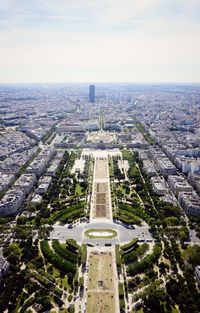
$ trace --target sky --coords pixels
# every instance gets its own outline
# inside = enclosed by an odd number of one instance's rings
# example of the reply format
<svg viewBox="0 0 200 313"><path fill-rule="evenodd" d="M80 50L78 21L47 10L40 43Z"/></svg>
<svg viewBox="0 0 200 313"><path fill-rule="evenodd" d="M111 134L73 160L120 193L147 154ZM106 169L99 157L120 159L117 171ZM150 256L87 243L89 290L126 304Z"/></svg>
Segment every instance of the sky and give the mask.
<svg viewBox="0 0 200 313"><path fill-rule="evenodd" d="M0 0L0 83L68 82L200 82L200 0Z"/></svg>

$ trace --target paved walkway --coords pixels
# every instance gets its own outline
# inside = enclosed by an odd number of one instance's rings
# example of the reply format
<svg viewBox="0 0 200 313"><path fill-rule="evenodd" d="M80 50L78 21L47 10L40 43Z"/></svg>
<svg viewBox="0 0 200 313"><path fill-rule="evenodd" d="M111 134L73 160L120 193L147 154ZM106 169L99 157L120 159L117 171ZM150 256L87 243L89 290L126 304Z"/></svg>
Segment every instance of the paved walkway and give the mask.
<svg viewBox="0 0 200 313"><path fill-rule="evenodd" d="M91 201L90 216L91 221L96 218L99 218L104 217L110 220L112 220L112 206L111 202L110 183L109 172L108 157L97 157L96 155L95 160L93 176L93 184Z"/></svg>

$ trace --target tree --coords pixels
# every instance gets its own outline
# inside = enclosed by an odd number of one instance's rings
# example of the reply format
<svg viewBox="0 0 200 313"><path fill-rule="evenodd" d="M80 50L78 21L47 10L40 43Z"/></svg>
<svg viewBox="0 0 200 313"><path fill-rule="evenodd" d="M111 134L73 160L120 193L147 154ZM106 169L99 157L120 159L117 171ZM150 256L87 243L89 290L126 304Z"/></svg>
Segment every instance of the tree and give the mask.
<svg viewBox="0 0 200 313"><path fill-rule="evenodd" d="M20 248L18 243L11 243L9 246L4 249L4 256L7 257L8 262L13 265L18 265L19 261L20 263L20 259L22 252L22 250Z"/></svg>
<svg viewBox="0 0 200 313"><path fill-rule="evenodd" d="M170 279L166 284L166 288L169 295L176 299L177 295L178 297L180 285L179 284L175 279L171 278Z"/></svg>
<svg viewBox="0 0 200 313"><path fill-rule="evenodd" d="M162 303L165 302L167 296L165 292L160 286L155 283L152 283L148 289L147 287L147 291L145 291L143 296L144 306L148 308L153 312L165 313L164 312L164 308Z"/></svg>
<svg viewBox="0 0 200 313"><path fill-rule="evenodd" d="M18 217L17 220L17 224L20 225L25 225L27 220L27 218L23 215L22 215Z"/></svg>
<svg viewBox="0 0 200 313"><path fill-rule="evenodd" d="M72 288L73 284L74 274L70 273L68 275L68 283Z"/></svg>
<svg viewBox="0 0 200 313"><path fill-rule="evenodd" d="M188 246L185 252L185 256L186 260L194 266L199 265L200 255L200 246L196 245L192 245L194 246Z"/></svg>

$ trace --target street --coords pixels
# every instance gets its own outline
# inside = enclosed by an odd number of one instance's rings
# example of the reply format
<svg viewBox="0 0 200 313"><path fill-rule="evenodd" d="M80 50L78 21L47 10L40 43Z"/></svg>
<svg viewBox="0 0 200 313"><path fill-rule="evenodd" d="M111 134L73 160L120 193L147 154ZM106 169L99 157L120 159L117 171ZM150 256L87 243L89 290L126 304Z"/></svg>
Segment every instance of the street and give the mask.
<svg viewBox="0 0 200 313"><path fill-rule="evenodd" d="M89 224L85 223L80 224L71 229L66 225L54 225L54 230L50 234L49 239L57 239L61 241L66 241L66 239L72 238L80 244L84 243L91 244L98 244L101 246L106 244L104 243L118 244L122 244L126 243L130 241L134 238L139 238L140 242L148 241L152 241L153 239L149 231L149 227L145 226L135 226L135 229L128 229L122 225L117 224L107 220L97 221L93 221ZM118 232L118 236L112 239L100 238L89 239L84 236L84 232L89 229L112 229Z"/></svg>

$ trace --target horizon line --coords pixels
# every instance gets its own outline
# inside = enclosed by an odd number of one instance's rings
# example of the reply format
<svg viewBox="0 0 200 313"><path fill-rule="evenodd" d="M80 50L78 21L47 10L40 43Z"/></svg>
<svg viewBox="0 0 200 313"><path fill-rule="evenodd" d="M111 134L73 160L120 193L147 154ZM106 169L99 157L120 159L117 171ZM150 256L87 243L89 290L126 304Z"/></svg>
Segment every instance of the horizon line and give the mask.
<svg viewBox="0 0 200 313"><path fill-rule="evenodd" d="M182 81L184 82L176 81L178 82L172 81L164 81L160 82L152 81L154 82L146 81L104 81L82 82L76 81L72 81L48 82L43 81L45 82L37 81L39 82L0 82L0 85L27 85L34 84L32 85L41 84L89 84L87 85L92 84L150 84L148 85L155 84L179 84L177 85L185 84L189 85L190 84L200 84L200 81Z"/></svg>

